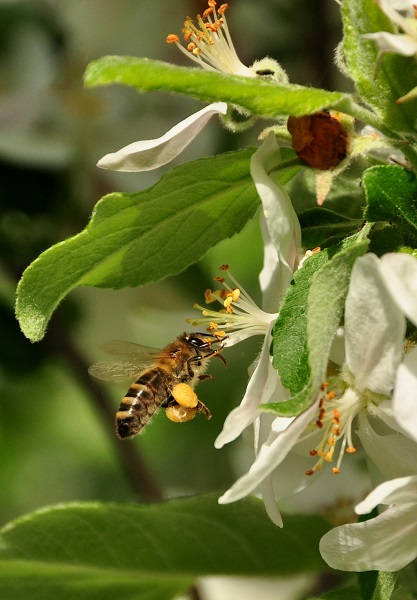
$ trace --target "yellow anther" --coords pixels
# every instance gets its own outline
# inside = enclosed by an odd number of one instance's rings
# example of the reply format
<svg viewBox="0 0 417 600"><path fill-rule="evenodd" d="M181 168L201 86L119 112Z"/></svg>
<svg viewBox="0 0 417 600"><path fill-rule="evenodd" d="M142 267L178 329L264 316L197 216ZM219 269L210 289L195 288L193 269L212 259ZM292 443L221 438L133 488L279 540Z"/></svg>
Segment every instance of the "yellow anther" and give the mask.
<svg viewBox="0 0 417 600"><path fill-rule="evenodd" d="M218 338L224 338L226 336L226 332L222 330L220 331L215 331L213 335Z"/></svg>
<svg viewBox="0 0 417 600"><path fill-rule="evenodd" d="M240 296L240 289L236 288L237 289L232 290L232 298L233 302L237 302Z"/></svg>
<svg viewBox="0 0 417 600"><path fill-rule="evenodd" d="M179 37L175 34L169 34L166 39L166 42L169 43L174 43L179 42Z"/></svg>
<svg viewBox="0 0 417 600"><path fill-rule="evenodd" d="M207 303L211 303L216 301L217 300L218 300L217 296L209 289L207 289L204 295L206 304ZM196 307L195 304L194 307Z"/></svg>
<svg viewBox="0 0 417 600"><path fill-rule="evenodd" d="M231 305L233 301L232 297L228 295L224 301L223 304L226 309L228 309Z"/></svg>
<svg viewBox="0 0 417 600"><path fill-rule="evenodd" d="M332 449L330 450L325 454L324 458L326 461L327 462L332 462L334 453L334 448L330 448Z"/></svg>

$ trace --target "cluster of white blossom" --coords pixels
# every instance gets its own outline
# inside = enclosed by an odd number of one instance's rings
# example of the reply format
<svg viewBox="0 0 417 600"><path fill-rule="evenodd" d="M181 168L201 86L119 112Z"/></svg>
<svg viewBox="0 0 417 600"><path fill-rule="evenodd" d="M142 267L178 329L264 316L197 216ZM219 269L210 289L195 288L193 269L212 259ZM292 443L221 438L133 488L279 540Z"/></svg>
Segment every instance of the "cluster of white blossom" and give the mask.
<svg viewBox="0 0 417 600"><path fill-rule="evenodd" d="M254 335L263 336L262 349L252 368L246 392L239 406L229 414L215 443L217 449L234 440L249 426L254 426L255 458L252 465L220 499L220 503L234 502L257 490L262 494L268 514L276 525L283 525L276 498L280 496L275 474L295 455L303 457L304 465L291 491L296 492L316 479L328 462L335 476L340 475L343 456L359 451L366 460L370 479L376 487L356 507L356 514L365 514L380 506L379 515L364 522L341 525L331 530L321 540L320 551L327 563L334 568L352 571L376 570L393 571L401 569L417 556L417 348L406 343L406 319L417 327L417 259L407 253L392 253L379 257L369 253L357 259L353 267L345 304L343 328L339 334L344 346L332 391L325 383L307 409L296 417L286 418L261 412L259 405L287 400L289 396L272 364L270 353L273 326L277 318L280 304L295 272L301 265L301 234L299 222L287 192L269 173L281 160L274 132L270 132L251 158L251 174L262 205L261 226L264 238L264 266L259 278L264 303L260 309L225 268L222 294L213 293L210 300L220 300L223 306L220 312L203 308L203 317L190 321L227 332L226 345L232 345ZM153 169L169 162L187 146L215 114L226 115L228 108L224 102L216 102L192 115L155 140L139 141L101 159L99 167L124 171L139 171ZM282 69L268 58L268 67L244 67L235 53L223 14L218 16L213 10L204 17L213 25L206 30L207 39L201 37L190 22L186 37L194 45L188 49L203 68L254 77L266 74L284 78ZM394 34L383 32L368 35L382 50L417 55L417 19L401 16L397 9L411 9L411 2L379 0L382 9L404 33ZM172 35L170 40L179 44L179 39Z"/></svg>

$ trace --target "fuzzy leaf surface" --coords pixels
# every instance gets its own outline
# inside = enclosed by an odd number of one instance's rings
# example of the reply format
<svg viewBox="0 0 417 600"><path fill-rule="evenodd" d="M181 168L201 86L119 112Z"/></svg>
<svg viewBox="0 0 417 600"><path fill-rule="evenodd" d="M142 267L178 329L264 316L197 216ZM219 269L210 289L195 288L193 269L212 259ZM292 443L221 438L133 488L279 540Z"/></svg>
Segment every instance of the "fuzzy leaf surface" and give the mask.
<svg viewBox="0 0 417 600"><path fill-rule="evenodd" d="M280 373L283 385L289 389L293 397L286 401L261 405L263 410L286 417L295 416L308 407L325 378L332 341L343 314L345 300L349 284L351 270L356 259L367 251L369 241L353 235L338 246L326 249L308 259L295 277L294 288L287 294L274 331L274 365ZM298 293L294 292L299 277L301 285ZM291 359L286 356L287 351Z"/></svg>
<svg viewBox="0 0 417 600"><path fill-rule="evenodd" d="M113 193L101 199L96 206L90 222L82 232L46 250L26 269L18 287L16 314L23 332L32 341L39 341L44 335L49 319L60 301L76 286L94 286L118 289L129 286L139 286L178 273L197 260L211 247L240 231L257 210L259 201L248 169L252 148L180 165L168 173L150 189L133 194Z"/></svg>
<svg viewBox="0 0 417 600"><path fill-rule="evenodd" d="M312 278L318 269L329 259L325 251L311 257L306 262L303 267L294 274L294 283L288 290L286 294L273 330L273 367L278 370L283 385L294 395L301 391L309 380L310 370L308 359L307 336L307 298Z"/></svg>
<svg viewBox="0 0 417 600"><path fill-rule="evenodd" d="M91 87L115 84L124 84L142 91L169 91L188 95L204 101L222 101L244 107L254 114L267 117L292 114L297 116L314 113L325 108L337 108L340 102L349 101L350 95L339 92L334 92L295 85L281 85L268 80L247 77L226 75L221 73L205 71L201 69L176 66L165 62L126 56L106 56L88 64L84 80L86 87Z"/></svg>
<svg viewBox="0 0 417 600"><path fill-rule="evenodd" d="M400 226L411 230L413 234L417 236L417 178L412 171L393 165L387 165L373 167L364 172L363 182L367 203L365 214L367 220L375 222L380 221L393 222Z"/></svg>

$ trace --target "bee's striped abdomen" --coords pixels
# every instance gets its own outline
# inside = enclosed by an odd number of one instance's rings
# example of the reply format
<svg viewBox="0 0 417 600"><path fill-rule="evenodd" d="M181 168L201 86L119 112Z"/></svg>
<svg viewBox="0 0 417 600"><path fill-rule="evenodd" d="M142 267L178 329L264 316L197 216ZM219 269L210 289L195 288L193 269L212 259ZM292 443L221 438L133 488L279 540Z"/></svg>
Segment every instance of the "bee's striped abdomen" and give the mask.
<svg viewBox="0 0 417 600"><path fill-rule="evenodd" d="M149 421L159 406L166 398L161 391L166 390L165 381L168 375L163 369L155 368L144 372L130 388L121 402L116 417L116 433L122 439L130 438L138 434Z"/></svg>

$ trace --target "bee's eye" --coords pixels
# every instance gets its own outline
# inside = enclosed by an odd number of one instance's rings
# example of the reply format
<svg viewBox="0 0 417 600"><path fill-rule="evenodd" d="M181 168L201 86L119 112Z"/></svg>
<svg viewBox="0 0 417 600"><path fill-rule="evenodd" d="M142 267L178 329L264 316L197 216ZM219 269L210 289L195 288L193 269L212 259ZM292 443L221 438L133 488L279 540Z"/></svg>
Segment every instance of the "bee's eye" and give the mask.
<svg viewBox="0 0 417 600"><path fill-rule="evenodd" d="M205 343L205 342L199 338L198 337L194 337L190 336L187 338L187 342L191 345L195 347L200 347L206 344Z"/></svg>

